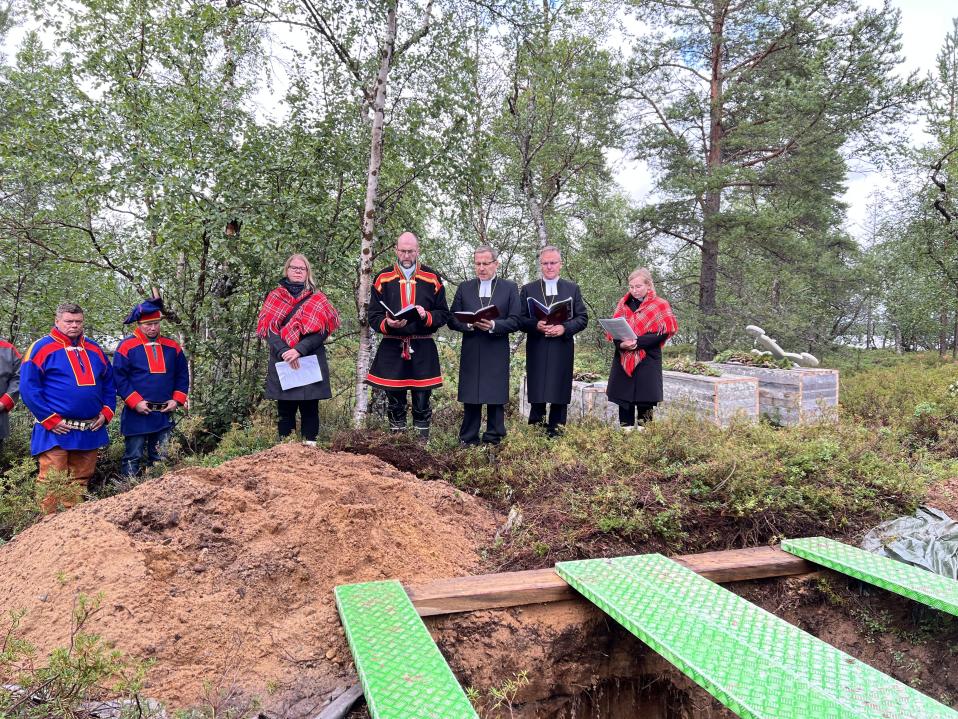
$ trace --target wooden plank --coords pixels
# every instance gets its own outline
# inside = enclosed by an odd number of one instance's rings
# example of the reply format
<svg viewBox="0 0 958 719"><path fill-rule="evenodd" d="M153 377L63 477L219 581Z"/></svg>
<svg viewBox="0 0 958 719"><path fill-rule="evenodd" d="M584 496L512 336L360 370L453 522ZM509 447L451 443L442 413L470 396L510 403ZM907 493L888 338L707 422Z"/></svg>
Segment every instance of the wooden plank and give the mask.
<svg viewBox="0 0 958 719"><path fill-rule="evenodd" d="M421 616L427 616L577 599L579 595L551 569L544 569L443 579L407 587L407 593ZM675 561L709 579L720 583L763 578L797 575L816 571L813 564L773 547L759 547L747 549L712 552L674 557Z"/></svg>

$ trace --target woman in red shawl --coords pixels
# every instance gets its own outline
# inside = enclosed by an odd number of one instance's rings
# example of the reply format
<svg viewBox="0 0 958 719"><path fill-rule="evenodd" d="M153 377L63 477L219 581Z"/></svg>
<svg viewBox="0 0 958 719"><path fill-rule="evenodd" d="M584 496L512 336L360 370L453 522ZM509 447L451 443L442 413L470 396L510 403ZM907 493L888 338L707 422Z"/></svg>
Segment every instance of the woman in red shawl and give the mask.
<svg viewBox="0 0 958 719"><path fill-rule="evenodd" d="M278 400L278 433L281 438L289 435L295 430L297 409L300 415L302 436L306 444L315 445L319 427L318 400L331 398L328 366L324 346L325 339L340 326L339 315L324 294L317 289L309 261L302 254L294 254L286 260L278 287L269 292L259 313L257 332L269 344L269 361L265 397ZM301 357L316 355L323 380L306 385L283 390L276 369L277 362L284 361L297 370Z"/></svg>
<svg viewBox="0 0 958 719"><path fill-rule="evenodd" d="M647 268L638 268L629 275L629 291L618 303L613 317L624 317L637 336L636 340L625 342L615 341L616 347L607 388L608 399L618 405L620 425L633 428L637 421L640 425L651 419L654 406L663 399L662 361L661 347L677 330L677 322L668 302L656 295L651 275Z"/></svg>

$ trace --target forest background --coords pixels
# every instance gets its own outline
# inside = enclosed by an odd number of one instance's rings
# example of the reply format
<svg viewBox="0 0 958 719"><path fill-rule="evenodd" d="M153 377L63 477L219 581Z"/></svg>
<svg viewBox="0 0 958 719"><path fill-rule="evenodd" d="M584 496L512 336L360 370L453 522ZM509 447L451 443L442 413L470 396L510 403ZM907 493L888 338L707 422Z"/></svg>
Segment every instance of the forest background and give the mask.
<svg viewBox="0 0 958 719"><path fill-rule="evenodd" d="M535 251L548 242L563 249L566 275L581 285L592 318L609 315L634 266L649 265L680 319L679 343L703 360L726 348L747 346L743 326L758 323L790 350L827 354L838 346L958 352L958 241L952 224L958 149L958 19L949 28L933 69L907 72L901 55L900 14L890 3L866 7L847 0L684 0L527 2L419 0L224 0L79 0L0 5L0 34L17 40L0 59L0 332L22 350L48 330L58 301L78 301L87 311L88 333L112 349L130 306L157 291L168 304L167 333L182 342L191 360L193 410L212 437L253 411L261 396L267 350L254 335L257 310L289 254L303 251L345 321L330 343L336 398L323 412L361 423L369 397L360 380L376 343L364 319L371 274L392 261L395 236L407 229L420 235L424 261L446 277L450 301L455 284L471 276L471 248L489 242L502 252L501 274L521 282L536 277ZM849 171L865 163L894 174L895 188L873 198L858 237L847 231L845 194ZM608 349L593 323L578 343L580 369L607 368ZM650 191L641 202L617 181L613 157L642 163ZM457 337L443 333L443 362L454 380Z"/></svg>

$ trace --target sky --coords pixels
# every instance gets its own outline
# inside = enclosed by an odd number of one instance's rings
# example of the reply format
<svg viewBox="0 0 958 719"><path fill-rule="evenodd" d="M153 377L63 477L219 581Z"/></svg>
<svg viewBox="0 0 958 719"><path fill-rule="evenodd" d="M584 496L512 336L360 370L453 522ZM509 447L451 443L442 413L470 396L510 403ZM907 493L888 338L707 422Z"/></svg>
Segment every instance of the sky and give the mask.
<svg viewBox="0 0 958 719"><path fill-rule="evenodd" d="M902 56L905 60L900 70L903 76L916 69L923 75L934 68L936 56L942 46L945 36L952 26L952 18L958 17L958 3L953 0L893 0L891 4L901 11ZM894 187L894 179L891 175L861 164L853 164L847 179L847 190L843 198L848 205L846 229L859 240L864 237L868 202L874 193ZM647 199L651 186L649 174L643 163L628 160L618 152L608 156L614 167L618 181L631 197L640 201ZM910 129L915 142L921 142L924 135L921 119L916 114ZM862 0L861 5L869 7L881 7L881 0Z"/></svg>
<svg viewBox="0 0 958 719"><path fill-rule="evenodd" d="M958 2L954 0L892 0L892 4L901 11L902 54L905 60L900 70L903 76L916 69L924 76L935 67L935 58L941 47L945 36L952 26L952 18L958 17ZM852 235L860 239L864 238L868 203L874 194L894 187L894 179L890 174L864 164L853 162L846 182L847 190L843 197L848 206L846 228ZM612 151L607 154L619 184L637 202L647 201L651 188L651 176L645 164L631 160L620 152ZM280 45L273 48L275 53L272 65L273 82L271 87L263 87L256 99L262 119L281 120L286 109L277 103L277 99L282 97L288 83L283 58L287 53ZM6 47L0 48L0 52L11 56L26 30L26 25L14 29L6 39ZM914 141L919 144L924 136L922 120L916 114L910 128ZM879 8L883 0L860 0L861 5ZM304 44L286 36L283 43Z"/></svg>

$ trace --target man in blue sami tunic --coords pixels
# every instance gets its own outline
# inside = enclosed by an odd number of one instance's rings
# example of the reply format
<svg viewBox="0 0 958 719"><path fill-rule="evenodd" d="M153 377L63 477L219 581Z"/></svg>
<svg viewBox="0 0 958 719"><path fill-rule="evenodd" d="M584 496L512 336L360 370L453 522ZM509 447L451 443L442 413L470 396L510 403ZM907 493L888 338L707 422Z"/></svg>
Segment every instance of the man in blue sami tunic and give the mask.
<svg viewBox="0 0 958 719"><path fill-rule="evenodd" d="M112 367L98 344L84 336L84 312L78 304L63 303L56 308L55 325L47 335L32 344L22 362L20 380L21 398L36 419L31 440L31 453L39 459L38 485L47 485L50 470L61 470L70 478L63 486L51 481L43 493L40 505L45 515L69 507L80 501L95 470L99 448L109 443L106 425L114 415L116 396Z"/></svg>
<svg viewBox="0 0 958 719"><path fill-rule="evenodd" d="M152 299L135 306L123 324L136 324L133 334L121 341L114 355L114 371L117 391L125 403L121 418L121 432L125 439L125 451L122 459L121 474L126 477L133 477L139 472L141 459L146 451L146 467L165 459L167 445L172 427L172 414L177 408L186 404L189 387L189 372L185 354L177 342L160 334L160 322L164 317L162 299Z"/></svg>

